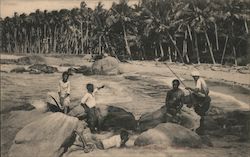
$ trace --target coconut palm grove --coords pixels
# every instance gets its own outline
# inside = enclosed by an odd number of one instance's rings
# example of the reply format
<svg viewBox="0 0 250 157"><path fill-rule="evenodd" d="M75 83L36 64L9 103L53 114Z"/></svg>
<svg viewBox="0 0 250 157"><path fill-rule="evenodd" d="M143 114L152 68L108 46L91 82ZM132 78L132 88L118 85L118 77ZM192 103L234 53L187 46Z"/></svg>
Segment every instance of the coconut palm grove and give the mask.
<svg viewBox="0 0 250 157"><path fill-rule="evenodd" d="M156 59L164 61L187 63L203 63L241 65L248 64L250 57L247 46L249 42L250 1L246 0L141 0L135 5L128 5L128 0L120 0L119 3L113 3L112 8L106 9L100 1L94 9L89 8L84 1L79 4L79 8L55 10L51 11L43 10L37 10L29 14L20 14L14 13L14 17L7 17L0 20L1 30L1 51L6 53L45 54L62 54L81 55L88 54L99 55L107 53L122 60L152 60Z"/></svg>

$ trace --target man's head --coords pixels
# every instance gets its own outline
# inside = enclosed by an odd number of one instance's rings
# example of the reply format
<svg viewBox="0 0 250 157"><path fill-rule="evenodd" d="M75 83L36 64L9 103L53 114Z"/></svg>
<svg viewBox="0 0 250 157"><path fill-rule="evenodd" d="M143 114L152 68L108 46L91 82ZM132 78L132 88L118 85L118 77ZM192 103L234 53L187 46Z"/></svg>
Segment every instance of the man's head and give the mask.
<svg viewBox="0 0 250 157"><path fill-rule="evenodd" d="M191 74L191 75L196 82L199 78L200 76L200 75L199 71L193 71Z"/></svg>
<svg viewBox="0 0 250 157"><path fill-rule="evenodd" d="M177 79L175 79L172 81L172 85L173 89L178 89L180 84L180 81Z"/></svg>
<svg viewBox="0 0 250 157"><path fill-rule="evenodd" d="M94 85L90 83L89 82L86 86L87 89L89 93L93 93L94 89Z"/></svg>
<svg viewBox="0 0 250 157"><path fill-rule="evenodd" d="M122 130L120 134L121 140L121 146L124 146L126 142L127 142L129 138L129 134L126 130Z"/></svg>
<svg viewBox="0 0 250 157"><path fill-rule="evenodd" d="M67 82L69 76L68 72L63 72L62 77L63 82Z"/></svg>

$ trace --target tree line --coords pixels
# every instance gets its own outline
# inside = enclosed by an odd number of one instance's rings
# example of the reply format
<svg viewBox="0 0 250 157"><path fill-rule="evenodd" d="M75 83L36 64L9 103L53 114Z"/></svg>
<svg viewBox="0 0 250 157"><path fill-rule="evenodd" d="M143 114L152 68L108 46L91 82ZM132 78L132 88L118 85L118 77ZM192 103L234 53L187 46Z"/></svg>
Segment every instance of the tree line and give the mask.
<svg viewBox="0 0 250 157"><path fill-rule="evenodd" d="M120 3L113 3L110 9L105 9L101 2L93 9L89 8L84 1L80 3L80 7L69 10L65 9L49 11L45 10L43 11L37 10L27 15L14 13L14 17L7 17L0 20L1 40L1 47L3 52L12 53L49 54L70 54L74 55L85 54L99 54L108 53L113 56L122 59L130 59L149 60L154 59L167 60L171 62L196 63L210 63L217 64L232 63L237 65L239 58L243 58L247 56L247 43L249 39L250 7L250 2L247 0L140 0L136 5L128 5L128 0L120 0Z"/></svg>

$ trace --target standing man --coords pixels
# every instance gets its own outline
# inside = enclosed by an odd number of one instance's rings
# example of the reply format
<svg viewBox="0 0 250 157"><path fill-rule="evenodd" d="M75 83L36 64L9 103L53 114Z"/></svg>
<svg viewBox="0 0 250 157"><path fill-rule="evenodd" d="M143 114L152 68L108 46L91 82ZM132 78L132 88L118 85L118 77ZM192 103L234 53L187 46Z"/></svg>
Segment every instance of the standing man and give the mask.
<svg viewBox="0 0 250 157"><path fill-rule="evenodd" d="M210 97L208 94L209 94L209 90L206 83L204 79L200 77L200 75L199 71L193 71L191 74L195 82L195 88L186 87L185 89L189 90L192 92L191 96L194 102L194 109L197 114L201 117L200 122L200 126L197 130L196 128L196 133L201 135L204 134L204 117L209 109L210 107L211 98Z"/></svg>
<svg viewBox="0 0 250 157"><path fill-rule="evenodd" d="M61 106L60 107L66 115L69 111L70 101L70 82L68 80L69 76L68 72L63 72L62 76L62 80L59 81L58 92L60 103Z"/></svg>
<svg viewBox="0 0 250 157"><path fill-rule="evenodd" d="M99 129L97 125L98 125L98 117L97 113L98 111L96 107L96 104L95 93L102 88L104 88L104 85L95 89L93 84L92 83L88 83L86 86L88 92L85 94L81 101L81 107L82 105L87 115L87 120L88 126L93 134L94 133Z"/></svg>
<svg viewBox="0 0 250 157"><path fill-rule="evenodd" d="M177 118L176 115L180 111L183 106L183 104L184 92L179 88L180 82L178 79L174 79L172 82L172 86L173 88L169 91L168 91L165 102L166 108L167 115L168 114L170 114L173 118Z"/></svg>

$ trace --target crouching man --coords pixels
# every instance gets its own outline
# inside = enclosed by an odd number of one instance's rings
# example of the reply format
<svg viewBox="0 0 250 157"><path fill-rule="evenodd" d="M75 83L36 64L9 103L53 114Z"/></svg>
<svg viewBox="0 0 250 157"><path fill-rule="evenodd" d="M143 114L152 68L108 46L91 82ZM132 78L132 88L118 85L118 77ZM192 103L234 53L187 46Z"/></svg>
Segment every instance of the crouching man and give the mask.
<svg viewBox="0 0 250 157"><path fill-rule="evenodd" d="M194 102L193 106L196 113L201 117L200 122L200 127L197 129L196 130L197 133L201 135L204 134L204 116L206 116L208 109L209 111L211 99L209 95L209 90L206 83L203 78L200 77L200 73L197 71L193 71L191 74L195 82L195 88L186 87L187 90L191 91L191 98L193 99L192 101ZM192 107L190 104L188 107Z"/></svg>

